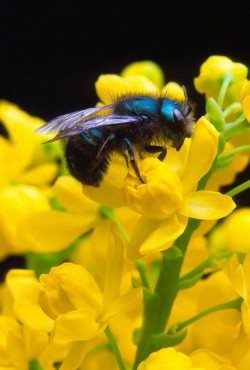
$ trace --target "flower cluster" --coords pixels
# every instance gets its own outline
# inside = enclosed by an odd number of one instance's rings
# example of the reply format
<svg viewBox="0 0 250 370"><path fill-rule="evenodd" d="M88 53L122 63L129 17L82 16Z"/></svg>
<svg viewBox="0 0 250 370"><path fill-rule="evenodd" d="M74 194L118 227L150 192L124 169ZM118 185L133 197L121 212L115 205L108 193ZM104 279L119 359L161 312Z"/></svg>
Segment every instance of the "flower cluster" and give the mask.
<svg viewBox="0 0 250 370"><path fill-rule="evenodd" d="M0 257L3 262L9 255L22 255L26 265L24 269L10 268L1 284L0 345L0 369L19 370L84 370L88 369L139 370L248 370L250 365L250 209L246 206L236 208L234 196L250 188L250 179L236 186L236 178L249 164L250 112L250 83L247 79L248 67L223 56L211 56L202 64L199 75L194 80L195 89L206 98L206 111L202 117L196 117L191 137L187 137L179 151L169 144L166 157L162 161L153 153L135 153L139 174L115 151L110 153L110 166L99 187L83 185L70 175L65 164L62 145L59 141L47 142L52 136L43 137L34 132L45 122L29 115L13 104L5 101L0 102L0 222ZM182 87L172 80L166 83L161 69L155 62L143 61L127 65L120 74L101 75L96 82L97 106L109 105L120 99L141 95L170 100L183 105L187 98ZM225 185L230 189L225 193Z"/></svg>

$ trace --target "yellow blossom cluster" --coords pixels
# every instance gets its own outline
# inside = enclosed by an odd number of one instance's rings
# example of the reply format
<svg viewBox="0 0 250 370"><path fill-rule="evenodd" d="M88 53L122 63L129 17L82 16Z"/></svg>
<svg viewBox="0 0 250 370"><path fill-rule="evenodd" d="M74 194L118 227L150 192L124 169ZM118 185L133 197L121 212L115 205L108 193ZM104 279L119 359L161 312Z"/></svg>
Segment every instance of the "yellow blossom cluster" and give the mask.
<svg viewBox="0 0 250 370"><path fill-rule="evenodd" d="M186 138L179 151L169 145L165 159L161 161L152 153L141 156L136 152L136 161L143 183L121 155L112 152L110 166L99 188L83 185L69 174L64 162L62 142L56 141L43 143L54 137L36 135L35 130L44 124L42 120L28 115L15 105L5 101L0 102L0 257L2 261L9 255L22 255L27 267L23 269L10 268L0 288L0 369L15 370L119 370L248 370L250 366L250 210L246 207L238 208L234 196L250 187L249 180L235 188L236 175L245 169L249 161L250 85L247 79L247 67L224 56L211 56L202 64L199 75L194 80L195 89L206 97L206 111L202 117L196 117L191 136ZM187 98L182 87L174 81L165 82L162 69L153 61L141 61L126 66L120 74L100 75L95 86L99 99L98 106L113 104L115 98L142 95L160 97L183 105ZM226 184L231 190L226 193L222 190Z"/></svg>

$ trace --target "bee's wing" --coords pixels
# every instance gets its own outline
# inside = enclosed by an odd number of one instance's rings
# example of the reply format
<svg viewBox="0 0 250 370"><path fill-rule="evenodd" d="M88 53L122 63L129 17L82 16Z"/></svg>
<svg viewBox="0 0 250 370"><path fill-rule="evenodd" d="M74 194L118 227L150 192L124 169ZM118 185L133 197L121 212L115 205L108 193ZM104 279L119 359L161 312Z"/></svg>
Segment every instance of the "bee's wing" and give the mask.
<svg viewBox="0 0 250 370"><path fill-rule="evenodd" d="M111 109L115 106L112 104L113 105L109 105L98 107L90 108L85 110L77 111L72 113L59 116L52 120L46 123L42 126L37 129L36 133L42 134L46 134L56 132L60 132L75 126L76 125L83 122L91 117L91 116L99 113L106 109Z"/></svg>
<svg viewBox="0 0 250 370"><path fill-rule="evenodd" d="M48 141L51 142L60 139L72 136L85 132L88 130L105 126L120 125L132 123L137 123L139 122L138 117L135 117L126 115L110 114L111 115L103 116L97 116L83 122L81 122L73 127L66 128L52 139Z"/></svg>

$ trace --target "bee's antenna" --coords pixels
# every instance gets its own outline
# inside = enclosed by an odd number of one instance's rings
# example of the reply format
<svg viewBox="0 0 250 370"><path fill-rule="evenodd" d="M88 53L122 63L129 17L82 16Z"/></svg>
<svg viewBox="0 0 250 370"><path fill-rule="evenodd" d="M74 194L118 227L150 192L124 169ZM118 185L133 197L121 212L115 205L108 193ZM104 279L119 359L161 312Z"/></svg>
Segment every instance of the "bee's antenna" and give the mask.
<svg viewBox="0 0 250 370"><path fill-rule="evenodd" d="M187 110L186 115L190 113L192 110L192 106L188 98L186 87L183 85L182 86L185 98L185 102L186 102L188 108L188 112Z"/></svg>
<svg viewBox="0 0 250 370"><path fill-rule="evenodd" d="M182 86L185 98L186 103L189 103L188 95L187 94L187 90L185 86L183 84Z"/></svg>

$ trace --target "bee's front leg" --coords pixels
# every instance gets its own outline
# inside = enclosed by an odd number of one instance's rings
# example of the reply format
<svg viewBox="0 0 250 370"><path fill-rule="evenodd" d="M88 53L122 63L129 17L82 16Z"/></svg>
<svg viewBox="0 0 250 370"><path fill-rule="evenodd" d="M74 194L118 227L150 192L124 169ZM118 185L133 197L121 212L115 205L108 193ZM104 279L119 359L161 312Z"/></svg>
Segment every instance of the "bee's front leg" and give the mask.
<svg viewBox="0 0 250 370"><path fill-rule="evenodd" d="M135 158L134 149L132 144L130 140L126 138L125 138L122 140L127 151L129 156L131 165L134 169L135 172L139 179L143 184L145 183L142 178L139 171L137 163Z"/></svg>

